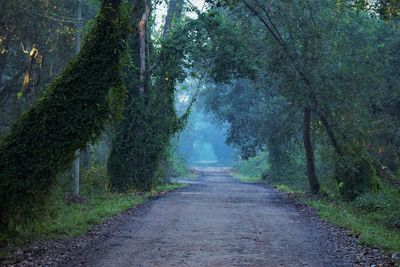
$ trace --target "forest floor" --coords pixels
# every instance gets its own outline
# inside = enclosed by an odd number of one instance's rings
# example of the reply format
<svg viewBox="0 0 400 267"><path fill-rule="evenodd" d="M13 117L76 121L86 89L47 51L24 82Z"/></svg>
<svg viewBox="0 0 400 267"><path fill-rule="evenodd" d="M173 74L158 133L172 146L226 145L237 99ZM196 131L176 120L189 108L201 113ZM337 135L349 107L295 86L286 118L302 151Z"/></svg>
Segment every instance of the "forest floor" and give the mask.
<svg viewBox="0 0 400 267"><path fill-rule="evenodd" d="M357 239L344 230L333 226L319 219L311 209L294 202L288 197L272 189L250 183L241 183L231 177L227 169L204 168L195 170L199 173L198 179L187 181L193 185L188 188L169 193L156 200L148 202L92 230L89 234L68 240L53 241L24 254L26 258L16 266L147 266L257 266L392 266L390 257L373 248L365 248L359 245Z"/></svg>

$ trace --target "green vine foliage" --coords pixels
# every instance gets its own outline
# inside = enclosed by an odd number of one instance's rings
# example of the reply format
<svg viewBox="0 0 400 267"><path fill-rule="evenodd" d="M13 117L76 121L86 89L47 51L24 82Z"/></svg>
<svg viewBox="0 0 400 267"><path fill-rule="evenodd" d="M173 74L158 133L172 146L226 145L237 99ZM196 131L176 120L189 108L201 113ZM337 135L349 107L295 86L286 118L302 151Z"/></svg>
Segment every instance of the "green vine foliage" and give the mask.
<svg viewBox="0 0 400 267"><path fill-rule="evenodd" d="M108 167L111 188L116 191L126 191L131 189L135 189L143 191L150 191L154 186L158 184L160 178L157 174L162 166L162 161L169 143L171 132L169 128L170 121L174 116L170 113L164 112L158 97L153 90L144 96L139 96L131 100L125 113L125 119L116 129L116 135L113 143L113 147L109 158Z"/></svg>
<svg viewBox="0 0 400 267"><path fill-rule="evenodd" d="M134 29L130 42L131 58L132 62L127 81L128 98L124 114L124 120L116 126L112 149L108 163L108 169L111 188L115 191L123 192L133 189L144 191L149 191L161 181L162 171L163 166L170 143L171 137L183 128L189 113L189 109L179 118L176 113L174 103L176 82L185 78L184 63L185 51L188 46L187 35L178 30L174 30L170 36L162 41L159 51L154 56L157 60L153 71L148 76L145 92L141 94L138 89L139 83L139 71L136 67L139 59L138 34Z"/></svg>
<svg viewBox="0 0 400 267"><path fill-rule="evenodd" d="M122 102L115 99L125 95L120 76L120 58L126 46L125 42L129 27L122 11L103 6L80 54L68 64L60 76L56 78L46 90L41 98L25 113L21 116L13 126L9 135L2 139L0 146L0 229L5 232L12 233L17 225L39 215L55 181L57 175L71 167L74 156L76 150L85 148L86 144L95 140L99 137L108 121L113 118L112 114L115 109L111 103Z"/></svg>
<svg viewBox="0 0 400 267"><path fill-rule="evenodd" d="M342 154L336 156L336 174L339 184L339 191L344 198L348 200L352 200L363 193L370 192L375 192L379 190L380 186L380 181L376 169L375 163L371 157L361 146L355 145L342 146Z"/></svg>

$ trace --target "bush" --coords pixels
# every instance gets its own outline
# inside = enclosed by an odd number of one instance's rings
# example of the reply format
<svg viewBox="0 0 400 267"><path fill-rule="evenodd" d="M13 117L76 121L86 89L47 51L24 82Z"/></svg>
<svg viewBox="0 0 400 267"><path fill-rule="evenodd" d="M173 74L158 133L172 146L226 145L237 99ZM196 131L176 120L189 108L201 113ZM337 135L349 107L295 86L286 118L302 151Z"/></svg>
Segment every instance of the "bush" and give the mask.
<svg viewBox="0 0 400 267"><path fill-rule="evenodd" d="M187 160L184 155L180 154L172 147L171 147L167 156L166 166L167 170L166 176L167 174L168 178L173 177L181 177L179 178L185 177L189 177L192 175L189 170L188 168L188 164Z"/></svg>
<svg viewBox="0 0 400 267"><path fill-rule="evenodd" d="M247 160L241 160L236 163L233 170L245 176L257 178L261 178L265 172L269 170L268 161L268 153L266 152L260 152L259 154L254 157L250 158Z"/></svg>
<svg viewBox="0 0 400 267"><path fill-rule="evenodd" d="M336 173L339 184L340 193L348 200L352 200L363 193L370 192L374 192L379 191L380 185L374 162L370 156L360 147L354 146L348 146L343 150L344 152L336 159Z"/></svg>

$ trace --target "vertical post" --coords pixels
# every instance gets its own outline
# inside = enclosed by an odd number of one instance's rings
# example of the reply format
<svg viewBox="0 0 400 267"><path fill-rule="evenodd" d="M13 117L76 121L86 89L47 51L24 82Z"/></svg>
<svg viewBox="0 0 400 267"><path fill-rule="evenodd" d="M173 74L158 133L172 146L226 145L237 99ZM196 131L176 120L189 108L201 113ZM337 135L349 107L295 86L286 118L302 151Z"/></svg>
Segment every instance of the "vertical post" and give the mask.
<svg viewBox="0 0 400 267"><path fill-rule="evenodd" d="M80 165L80 161L79 156L80 152L78 150L76 153L76 159L74 160L73 167L73 193L74 195L78 195L79 193L79 187Z"/></svg>
<svg viewBox="0 0 400 267"><path fill-rule="evenodd" d="M80 164L80 153L78 150L76 153L76 157L73 164L73 194L78 196L79 192ZM77 18L78 20L77 24L76 43L76 53L77 55L80 51L81 45L81 40L82 20L82 0L78 0Z"/></svg>

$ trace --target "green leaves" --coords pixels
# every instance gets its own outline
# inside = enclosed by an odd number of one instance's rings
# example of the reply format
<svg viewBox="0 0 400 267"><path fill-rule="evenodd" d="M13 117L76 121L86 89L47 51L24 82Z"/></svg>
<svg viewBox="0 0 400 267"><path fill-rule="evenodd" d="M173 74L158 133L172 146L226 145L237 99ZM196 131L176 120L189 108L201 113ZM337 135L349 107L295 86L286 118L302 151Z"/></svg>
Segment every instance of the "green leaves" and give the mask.
<svg viewBox="0 0 400 267"><path fill-rule="evenodd" d="M128 31L125 18L121 18L119 11L103 7L79 55L70 62L58 78L53 81L34 105L20 117L12 127L10 134L1 140L0 147L0 221L0 231L14 232L17 223L23 223L39 215L57 175L71 166L76 150L83 149L87 144L99 137L110 117L111 107L109 96L110 90L120 84L120 57L125 47L121 40L125 39ZM116 90L114 95L121 96Z"/></svg>
<svg viewBox="0 0 400 267"><path fill-rule="evenodd" d="M186 54L190 49L191 40L187 33L190 29L187 24L181 23L174 28L167 37L160 40L159 46L154 46L150 43L150 53L148 57L154 59L154 64L146 67L152 71L147 73L146 88L143 94L138 93L139 75L139 70L134 67L126 68L126 84L128 91L128 96L123 121L116 126L112 149L108 163L108 170L112 189L116 191L125 191L132 190L151 191L162 179L163 166L171 138L181 129L188 114L184 114L180 119L177 115L174 107L175 93L175 86L178 81L183 81L187 75L186 70L191 65L186 60ZM139 33L134 31L129 40L129 49L132 66L139 66ZM144 11L137 10L139 14Z"/></svg>
<svg viewBox="0 0 400 267"><path fill-rule="evenodd" d="M393 131L400 122L394 111L398 108L399 74L398 31L374 15L354 9L387 7L386 11L396 12L396 1L377 1L375 7L368 6L366 1L248 1L234 4L233 10L227 1L210 1L213 5L210 12L201 21L208 30L211 41L207 45L207 58L198 60L206 63L204 68L210 75L213 81L220 83L217 89L208 91L210 109L223 121L230 123L228 140L241 148L244 156L251 156L261 148L268 150L270 155L269 161L276 161L272 166L285 166L285 159L295 158L299 150L292 142L298 143L301 138L298 113L307 105L313 108L313 128L317 131L315 145L329 151L331 139L318 125L320 120L317 116L321 111L326 114L335 136L343 147L352 147L333 157L329 154L320 165L330 165L321 175L332 176L336 168L338 179L337 187L345 197L351 199L364 192L377 190L379 184L376 172L376 161L382 160L385 166L390 166L394 171L399 169L397 148L399 144L398 131ZM274 104L274 97L282 97L286 103ZM253 88L261 89L262 93L256 95ZM250 80L238 86L244 78ZM266 24L270 27L269 31L265 30Z"/></svg>

